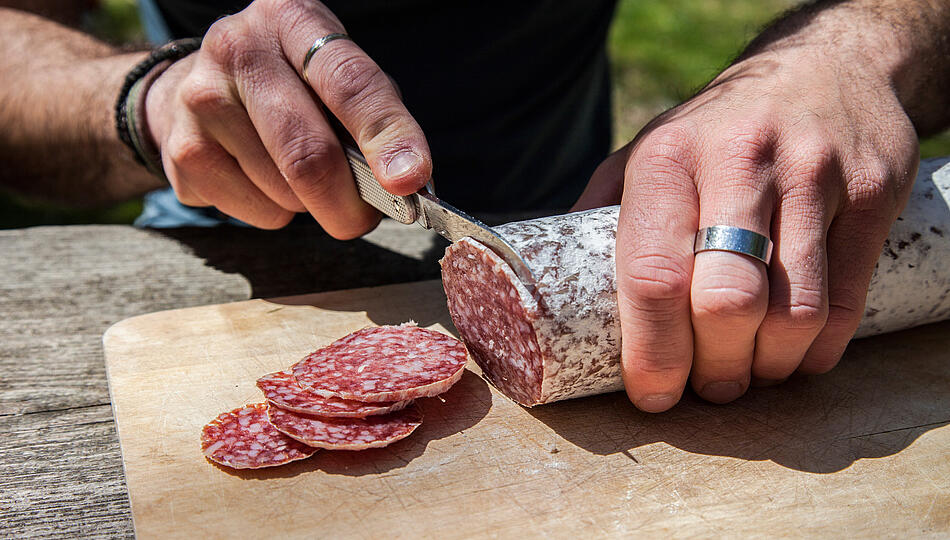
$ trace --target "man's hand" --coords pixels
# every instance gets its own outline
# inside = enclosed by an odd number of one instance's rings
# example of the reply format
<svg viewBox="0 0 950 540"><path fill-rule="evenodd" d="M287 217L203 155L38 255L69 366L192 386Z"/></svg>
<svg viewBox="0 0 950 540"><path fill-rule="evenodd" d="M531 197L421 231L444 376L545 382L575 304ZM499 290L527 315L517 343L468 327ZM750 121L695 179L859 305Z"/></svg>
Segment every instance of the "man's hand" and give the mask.
<svg viewBox="0 0 950 540"><path fill-rule="evenodd" d="M597 171L575 208L589 208L613 202L623 193L617 245L617 274L622 332L623 373L628 396L641 410L657 412L671 408L679 399L688 379L700 397L723 404L742 395L753 380L765 384L785 379L794 372L824 373L836 365L862 316L867 287L890 226L906 202L917 167L917 135L892 81L907 43L895 37L891 26L879 22L854 28L837 26L835 12L819 12L801 25L745 55L694 98L654 120L629 145L609 158ZM731 252L693 253L693 242L698 229L715 225L737 226L769 236L775 244L771 265Z"/></svg>
<svg viewBox="0 0 950 540"><path fill-rule="evenodd" d="M318 37L345 31L339 20L320 2L301 0L258 0L244 11L216 22L205 35L201 50L177 62L154 83L146 98L146 115L150 133L161 150L165 171L181 203L196 206L213 205L225 213L261 228L277 228L286 224L296 212L309 211L330 235L342 239L354 238L374 228L380 215L360 199L339 142L327 120L321 102L353 136L384 188L402 196L420 189L431 176L431 158L423 132L401 102L397 89L382 70L351 40L330 41L315 53L308 68L309 87L300 72L307 52Z"/></svg>

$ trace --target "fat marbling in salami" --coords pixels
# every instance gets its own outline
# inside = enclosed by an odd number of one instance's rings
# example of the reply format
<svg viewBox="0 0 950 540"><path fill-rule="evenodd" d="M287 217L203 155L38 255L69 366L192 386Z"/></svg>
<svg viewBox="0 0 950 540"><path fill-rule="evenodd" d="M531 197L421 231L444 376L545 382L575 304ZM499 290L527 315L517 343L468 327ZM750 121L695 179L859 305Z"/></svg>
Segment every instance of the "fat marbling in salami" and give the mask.
<svg viewBox="0 0 950 540"><path fill-rule="evenodd" d="M455 338L442 333L408 324L396 326L369 327L350 334L311 354L293 366L292 371L298 385L319 395L366 402L401 401L442 394L461 378L467 357L465 346Z"/></svg>
<svg viewBox="0 0 950 540"><path fill-rule="evenodd" d="M206 457L211 461L236 469L253 469L283 465L290 462L310 457L317 450L291 438L276 430L267 419L266 404L260 403L247 405L220 415L204 426L201 436L201 448Z"/></svg>
<svg viewBox="0 0 950 540"><path fill-rule="evenodd" d="M410 404L411 400L392 402L367 403L359 401L343 399L338 397L324 397L300 387L294 379L292 372L287 370L263 376L257 380L257 385L269 402L283 409L304 414L332 417L362 418L367 416L383 414L403 409Z"/></svg>
<svg viewBox="0 0 950 540"><path fill-rule="evenodd" d="M306 415L284 410L271 404L268 408L268 419L275 428L288 436L309 446L333 450L360 450L386 446L411 434L422 423L422 416L417 406L413 405L403 410L393 413L362 418L330 418Z"/></svg>

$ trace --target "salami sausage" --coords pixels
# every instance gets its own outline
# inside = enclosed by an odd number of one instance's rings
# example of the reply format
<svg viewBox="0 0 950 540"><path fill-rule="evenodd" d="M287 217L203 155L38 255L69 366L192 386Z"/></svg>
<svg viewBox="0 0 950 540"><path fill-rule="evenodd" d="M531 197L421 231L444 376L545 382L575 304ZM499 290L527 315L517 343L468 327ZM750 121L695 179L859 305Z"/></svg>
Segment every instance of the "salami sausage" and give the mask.
<svg viewBox="0 0 950 540"><path fill-rule="evenodd" d="M300 386L322 396L367 402L400 401L442 394L461 378L467 358L465 346L453 337L410 324L395 326L370 327L354 332L311 354L292 368L293 375Z"/></svg>
<svg viewBox="0 0 950 540"><path fill-rule="evenodd" d="M275 428L284 434L309 446L339 450L360 450L386 446L411 434L422 423L422 416L417 406L413 405L404 410L384 415L371 416L366 418L330 418L300 414L282 409L271 404L268 408L268 419Z"/></svg>
<svg viewBox="0 0 950 540"><path fill-rule="evenodd" d="M412 402L410 401L367 403L335 397L324 397L302 388L298 385L290 371L282 371L266 375L257 380L257 386L264 394L267 401L285 410L305 414L329 417L339 417L362 418L367 416L383 414L403 409Z"/></svg>
<svg viewBox="0 0 950 540"><path fill-rule="evenodd" d="M616 292L614 251L619 207L611 207L502 225L495 230L520 252L536 279L536 291L530 293L505 262L483 245L467 237L449 247L440 264L451 317L468 349L488 380L515 401L527 406L623 389L620 368L620 331ZM864 336L950 318L950 190L950 165L935 173L924 163L905 212L892 230L871 283L865 315L857 335Z"/></svg>
<svg viewBox="0 0 950 540"><path fill-rule="evenodd" d="M309 457L315 453L317 449L306 445L285 435L274 428L267 419L266 404L261 403L247 405L220 415L203 427L201 438L201 448L206 457L211 461L236 469L254 469L281 465Z"/></svg>

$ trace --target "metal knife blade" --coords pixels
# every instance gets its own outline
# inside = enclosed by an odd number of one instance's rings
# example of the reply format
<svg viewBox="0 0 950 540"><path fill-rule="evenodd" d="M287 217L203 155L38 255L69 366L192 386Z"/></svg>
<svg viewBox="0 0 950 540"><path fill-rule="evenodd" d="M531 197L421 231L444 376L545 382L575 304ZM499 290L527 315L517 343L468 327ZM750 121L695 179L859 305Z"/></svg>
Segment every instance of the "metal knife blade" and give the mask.
<svg viewBox="0 0 950 540"><path fill-rule="evenodd" d="M533 293L535 289L535 279L525 261L511 245L493 230L482 222L449 204L442 201L435 195L431 180L422 191L406 196L399 196L391 194L380 185L360 151L345 143L344 150L359 193L362 199L396 221L406 224L417 223L425 228L433 230L450 241L455 242L465 237L470 237L491 249L508 264L526 287Z"/></svg>

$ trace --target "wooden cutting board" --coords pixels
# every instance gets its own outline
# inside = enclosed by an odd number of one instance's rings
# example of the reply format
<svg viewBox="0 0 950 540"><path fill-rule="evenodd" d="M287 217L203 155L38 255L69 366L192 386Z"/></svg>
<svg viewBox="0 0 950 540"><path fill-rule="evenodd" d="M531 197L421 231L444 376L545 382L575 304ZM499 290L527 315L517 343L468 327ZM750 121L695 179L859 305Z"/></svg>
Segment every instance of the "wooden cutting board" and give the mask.
<svg viewBox="0 0 950 540"><path fill-rule="evenodd" d="M273 469L238 472L206 462L199 448L200 427L220 413L262 398L254 384L259 375L287 367L307 353L351 331L370 325L396 324L411 319L430 328L453 332L439 282L434 281L270 300L258 300L154 313L119 322L104 337L107 367L138 538L360 538L574 536L756 536L838 534L859 537L947 535L950 523L950 324L941 324L853 343L841 365L828 376L794 379L779 388L759 389L729 406L713 406L689 396L671 412L654 416L637 412L620 393L525 409L510 402L471 371L446 395L424 401L425 424L409 438L386 448L360 452L320 451L313 458Z"/></svg>

